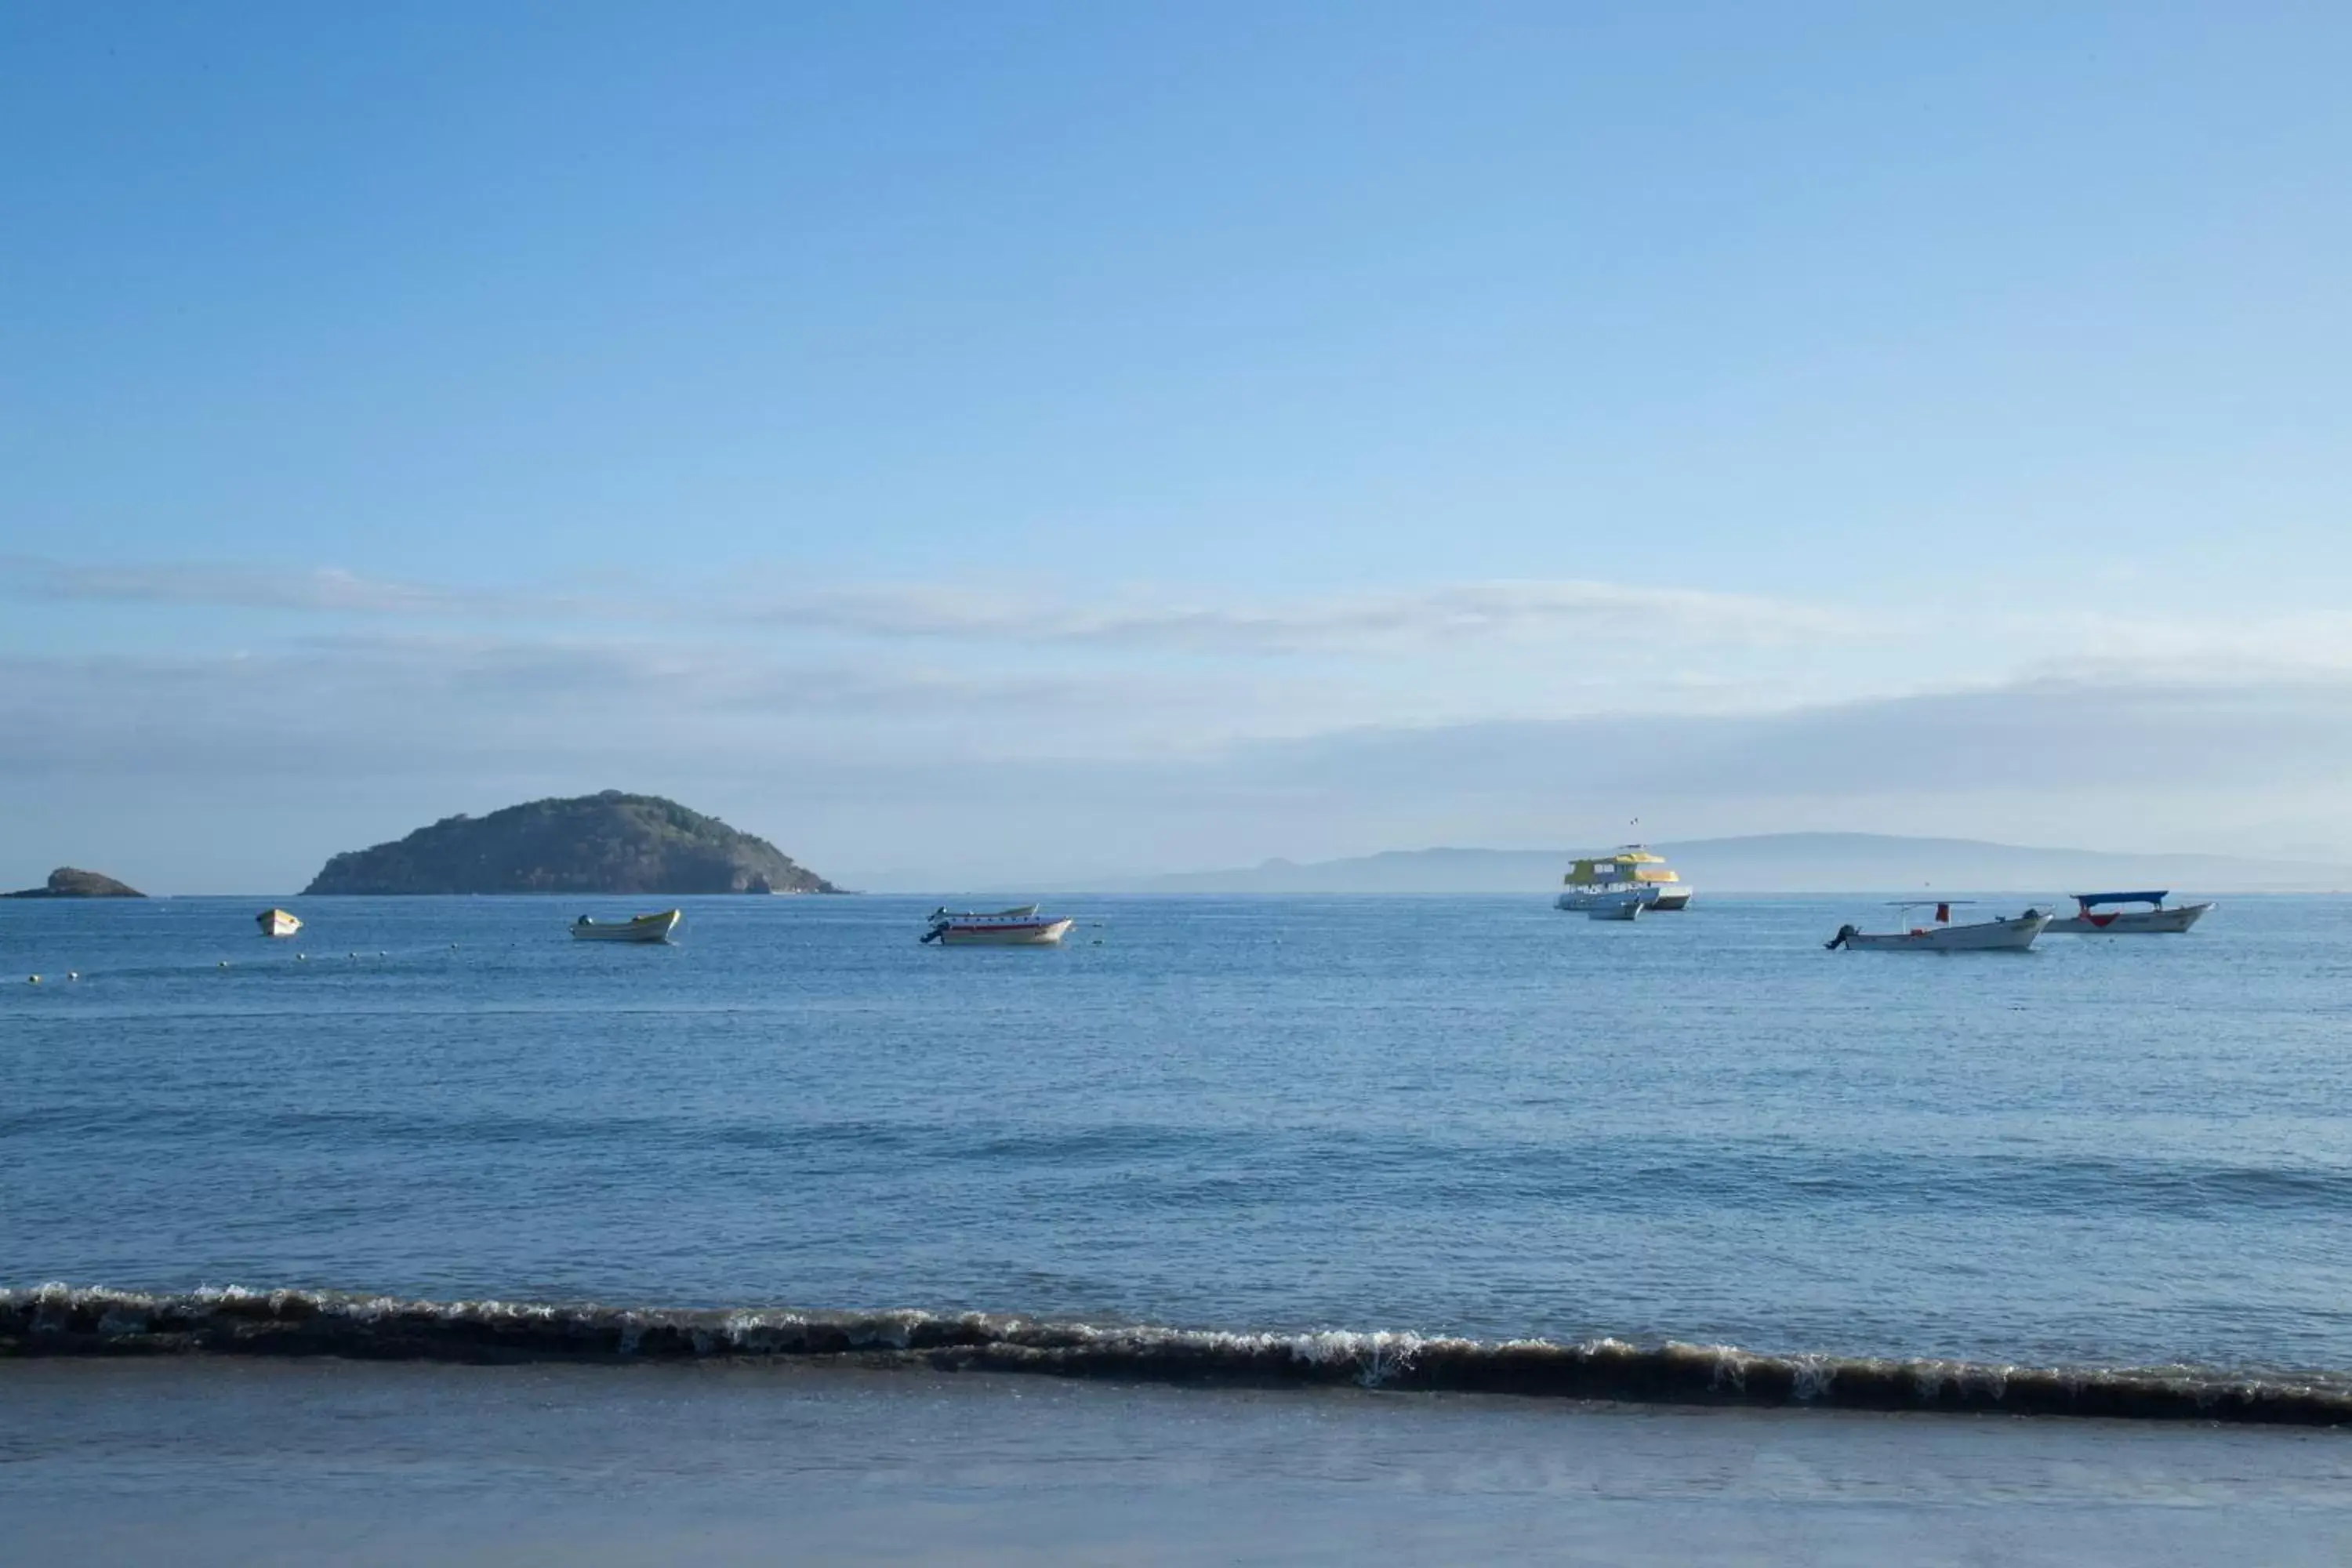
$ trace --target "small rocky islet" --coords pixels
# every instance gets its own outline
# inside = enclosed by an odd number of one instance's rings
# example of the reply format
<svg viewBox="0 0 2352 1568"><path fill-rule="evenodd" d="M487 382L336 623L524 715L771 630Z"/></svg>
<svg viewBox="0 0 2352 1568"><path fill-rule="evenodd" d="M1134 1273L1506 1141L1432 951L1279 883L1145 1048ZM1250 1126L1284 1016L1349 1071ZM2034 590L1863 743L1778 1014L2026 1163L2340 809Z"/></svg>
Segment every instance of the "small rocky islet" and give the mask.
<svg viewBox="0 0 2352 1568"><path fill-rule="evenodd" d="M141 899L147 896L121 881L101 873L70 867L60 867L51 872L44 886L0 894L1 899L79 899L96 898Z"/></svg>

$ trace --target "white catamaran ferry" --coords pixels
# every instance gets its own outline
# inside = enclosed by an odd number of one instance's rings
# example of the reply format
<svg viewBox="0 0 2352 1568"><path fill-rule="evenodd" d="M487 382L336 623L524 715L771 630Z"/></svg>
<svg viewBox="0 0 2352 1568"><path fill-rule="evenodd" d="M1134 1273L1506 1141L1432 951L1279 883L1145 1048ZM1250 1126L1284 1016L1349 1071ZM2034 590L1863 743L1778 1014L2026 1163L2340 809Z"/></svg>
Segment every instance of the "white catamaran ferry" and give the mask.
<svg viewBox="0 0 2352 1568"><path fill-rule="evenodd" d="M1646 912L1681 910L1688 904L1694 891L1663 858L1637 844L1622 847L1612 854L1576 859L1563 880L1566 889L1556 900L1556 907L1564 910L1590 912L1612 909L1632 899Z"/></svg>

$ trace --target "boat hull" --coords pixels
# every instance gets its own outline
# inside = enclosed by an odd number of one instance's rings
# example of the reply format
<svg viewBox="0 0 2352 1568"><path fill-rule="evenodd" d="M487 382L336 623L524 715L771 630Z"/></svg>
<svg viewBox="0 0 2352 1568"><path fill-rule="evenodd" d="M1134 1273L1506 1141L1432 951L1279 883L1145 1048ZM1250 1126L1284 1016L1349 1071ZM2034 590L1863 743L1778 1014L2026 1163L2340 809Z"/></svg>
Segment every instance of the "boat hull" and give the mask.
<svg viewBox="0 0 2352 1568"><path fill-rule="evenodd" d="M2030 918L2013 918L1970 924L1937 926L1902 932L1885 933L1854 932L1844 936L1842 944L1855 951L1915 952L2025 952L2052 922L2048 915L2036 915Z"/></svg>
<svg viewBox="0 0 2352 1568"><path fill-rule="evenodd" d="M300 930L302 922L289 911L272 909L257 917L257 927L265 937L278 939L291 937Z"/></svg>
<svg viewBox="0 0 2352 1568"><path fill-rule="evenodd" d="M1075 922L1066 918L1014 924L958 926L951 923L938 929L935 940L940 945L1043 946L1058 944Z"/></svg>
<svg viewBox="0 0 2352 1568"><path fill-rule="evenodd" d="M1596 903L1588 910L1588 918L1594 921L1633 922L1650 906L1647 901L1636 896L1630 896L1613 903Z"/></svg>
<svg viewBox="0 0 2352 1568"><path fill-rule="evenodd" d="M2152 910L2121 911L2108 916L2079 915L2053 920L2048 929L2053 932L2071 934L2158 934L2184 932L2214 906L2211 901Z"/></svg>
<svg viewBox="0 0 2352 1568"><path fill-rule="evenodd" d="M1664 908L1664 895L1654 888L1604 889L1573 889L1558 895L1555 908L1570 912L1592 912L1614 908L1630 900L1645 909Z"/></svg>
<svg viewBox="0 0 2352 1568"><path fill-rule="evenodd" d="M584 921L577 923L571 929L573 940L630 943L657 943L666 942L682 917L682 910L673 910L636 917L627 921L602 924Z"/></svg>

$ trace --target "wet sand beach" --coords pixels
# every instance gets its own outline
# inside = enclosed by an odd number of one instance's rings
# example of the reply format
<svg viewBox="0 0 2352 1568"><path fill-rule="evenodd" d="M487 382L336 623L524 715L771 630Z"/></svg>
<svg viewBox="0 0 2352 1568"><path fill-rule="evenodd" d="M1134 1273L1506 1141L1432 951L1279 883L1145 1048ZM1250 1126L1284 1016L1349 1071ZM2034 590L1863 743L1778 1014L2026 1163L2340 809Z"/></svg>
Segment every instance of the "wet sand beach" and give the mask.
<svg viewBox="0 0 2352 1568"><path fill-rule="evenodd" d="M1491 1397L1317 1390L1237 1392L1068 1384L1048 1379L777 1366L479 1367L176 1359L0 1365L0 1522L21 1561L126 1563L154 1561L161 1542L178 1564L880 1562L965 1563L1578 1562L1621 1563L2336 1563L2352 1552L2352 1441L2336 1433L2035 1419L1632 1408Z"/></svg>

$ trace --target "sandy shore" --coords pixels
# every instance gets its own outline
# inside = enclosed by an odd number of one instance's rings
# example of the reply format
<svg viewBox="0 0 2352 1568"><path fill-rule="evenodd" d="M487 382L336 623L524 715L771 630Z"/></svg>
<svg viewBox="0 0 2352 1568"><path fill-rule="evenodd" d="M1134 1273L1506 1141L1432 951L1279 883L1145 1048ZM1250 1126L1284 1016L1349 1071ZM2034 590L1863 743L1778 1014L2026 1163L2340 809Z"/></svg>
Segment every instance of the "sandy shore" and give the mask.
<svg viewBox="0 0 2352 1568"><path fill-rule="evenodd" d="M2337 1563L2352 1556L2352 1437L2331 1431L2252 1431L2057 1420L1613 1408L1481 1397L1312 1391L1243 1393L1070 1384L1028 1378L742 1366L486 1368L208 1361L0 1364L0 1524L29 1562L339 1563L1385 1563L1568 1559L1621 1563Z"/></svg>

